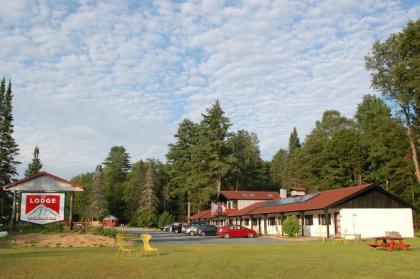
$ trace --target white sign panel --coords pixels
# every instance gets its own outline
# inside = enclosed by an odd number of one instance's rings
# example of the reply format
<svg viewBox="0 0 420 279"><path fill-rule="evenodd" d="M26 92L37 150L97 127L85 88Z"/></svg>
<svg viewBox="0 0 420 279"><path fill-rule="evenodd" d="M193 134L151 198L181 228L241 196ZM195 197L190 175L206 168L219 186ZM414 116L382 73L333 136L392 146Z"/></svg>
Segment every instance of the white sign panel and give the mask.
<svg viewBox="0 0 420 279"><path fill-rule="evenodd" d="M65 197L65 193L22 193L21 206L21 210L20 219L23 221L40 224L46 224L60 221L64 220Z"/></svg>

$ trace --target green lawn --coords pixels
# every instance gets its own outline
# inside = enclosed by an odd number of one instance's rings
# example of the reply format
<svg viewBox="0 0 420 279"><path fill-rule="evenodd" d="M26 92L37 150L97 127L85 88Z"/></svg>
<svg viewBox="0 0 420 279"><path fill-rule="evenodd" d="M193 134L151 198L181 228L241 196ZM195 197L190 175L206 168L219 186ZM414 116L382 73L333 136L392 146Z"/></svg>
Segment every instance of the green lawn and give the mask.
<svg viewBox="0 0 420 279"><path fill-rule="evenodd" d="M324 243L316 241L272 244L225 244L217 245L213 244L191 245L153 245L161 250L161 257L154 256L146 258L126 255L116 257L114 248L48 248L26 247L0 248L0 278L297 278L419 278L420 270L420 238L406 240L413 247L408 251L394 251L374 250L369 247L368 242L332 244L332 242Z"/></svg>

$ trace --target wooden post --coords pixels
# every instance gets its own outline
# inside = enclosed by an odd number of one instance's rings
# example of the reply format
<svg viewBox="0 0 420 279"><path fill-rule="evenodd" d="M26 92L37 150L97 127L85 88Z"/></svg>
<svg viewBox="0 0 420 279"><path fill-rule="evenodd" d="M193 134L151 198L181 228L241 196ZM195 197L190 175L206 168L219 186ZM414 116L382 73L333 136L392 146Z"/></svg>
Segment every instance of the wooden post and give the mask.
<svg viewBox="0 0 420 279"><path fill-rule="evenodd" d="M267 226L268 216L266 213L264 220L264 234L267 235L268 233Z"/></svg>
<svg viewBox="0 0 420 279"><path fill-rule="evenodd" d="M10 229L11 231L15 231L16 229L16 205L17 195L17 191L13 191L13 200L12 209L11 224Z"/></svg>
<svg viewBox="0 0 420 279"><path fill-rule="evenodd" d="M70 202L69 219L69 228L71 232L73 229L73 214L74 198L74 192L72 192L74 191L70 192Z"/></svg>
<svg viewBox="0 0 420 279"><path fill-rule="evenodd" d="M304 234L304 220L305 222L304 215L304 211L302 211L300 212L301 226L301 235L303 238Z"/></svg>
<svg viewBox="0 0 420 279"><path fill-rule="evenodd" d="M329 219L330 219L328 209L324 209L325 218L326 222L327 230L327 240L330 236L329 229L329 222L330 224Z"/></svg>
<svg viewBox="0 0 420 279"><path fill-rule="evenodd" d="M284 213L281 213L281 235L284 236L283 224L284 218Z"/></svg>

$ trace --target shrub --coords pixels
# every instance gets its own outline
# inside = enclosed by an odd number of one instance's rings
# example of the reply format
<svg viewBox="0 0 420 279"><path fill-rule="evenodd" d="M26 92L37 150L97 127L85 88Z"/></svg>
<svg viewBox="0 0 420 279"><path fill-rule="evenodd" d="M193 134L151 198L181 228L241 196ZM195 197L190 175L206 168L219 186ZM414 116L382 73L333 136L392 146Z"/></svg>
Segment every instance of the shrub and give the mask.
<svg viewBox="0 0 420 279"><path fill-rule="evenodd" d="M167 224L173 223L174 219L172 215L169 212L165 211L159 216L158 223L158 227L161 227Z"/></svg>
<svg viewBox="0 0 420 279"><path fill-rule="evenodd" d="M144 227L156 227L157 223L157 218L158 220L156 213L152 212L143 212L145 213L140 213L136 219L137 226Z"/></svg>
<svg viewBox="0 0 420 279"><path fill-rule="evenodd" d="M22 224L17 224L17 232L22 234L29 233L39 233L58 232L62 232L64 231L64 227L62 224L58 223L43 225L28 223L20 223Z"/></svg>
<svg viewBox="0 0 420 279"><path fill-rule="evenodd" d="M289 216L284 220L283 225L283 231L288 235L292 237L296 236L300 231L300 225L298 219L297 220L296 216Z"/></svg>
<svg viewBox="0 0 420 279"><path fill-rule="evenodd" d="M100 235L107 236L105 237L115 238L117 233L117 230L114 228L102 227L98 227L95 233L95 234Z"/></svg>

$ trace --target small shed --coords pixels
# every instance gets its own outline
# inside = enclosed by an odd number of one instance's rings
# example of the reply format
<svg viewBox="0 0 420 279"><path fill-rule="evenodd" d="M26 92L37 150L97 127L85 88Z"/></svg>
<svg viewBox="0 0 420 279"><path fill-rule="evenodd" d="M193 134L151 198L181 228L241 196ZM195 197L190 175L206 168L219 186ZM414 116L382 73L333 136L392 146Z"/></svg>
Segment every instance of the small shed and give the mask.
<svg viewBox="0 0 420 279"><path fill-rule="evenodd" d="M117 227L119 225L118 220L120 220L116 217L112 215L108 215L110 216L105 217L102 221L103 226L113 227Z"/></svg>

